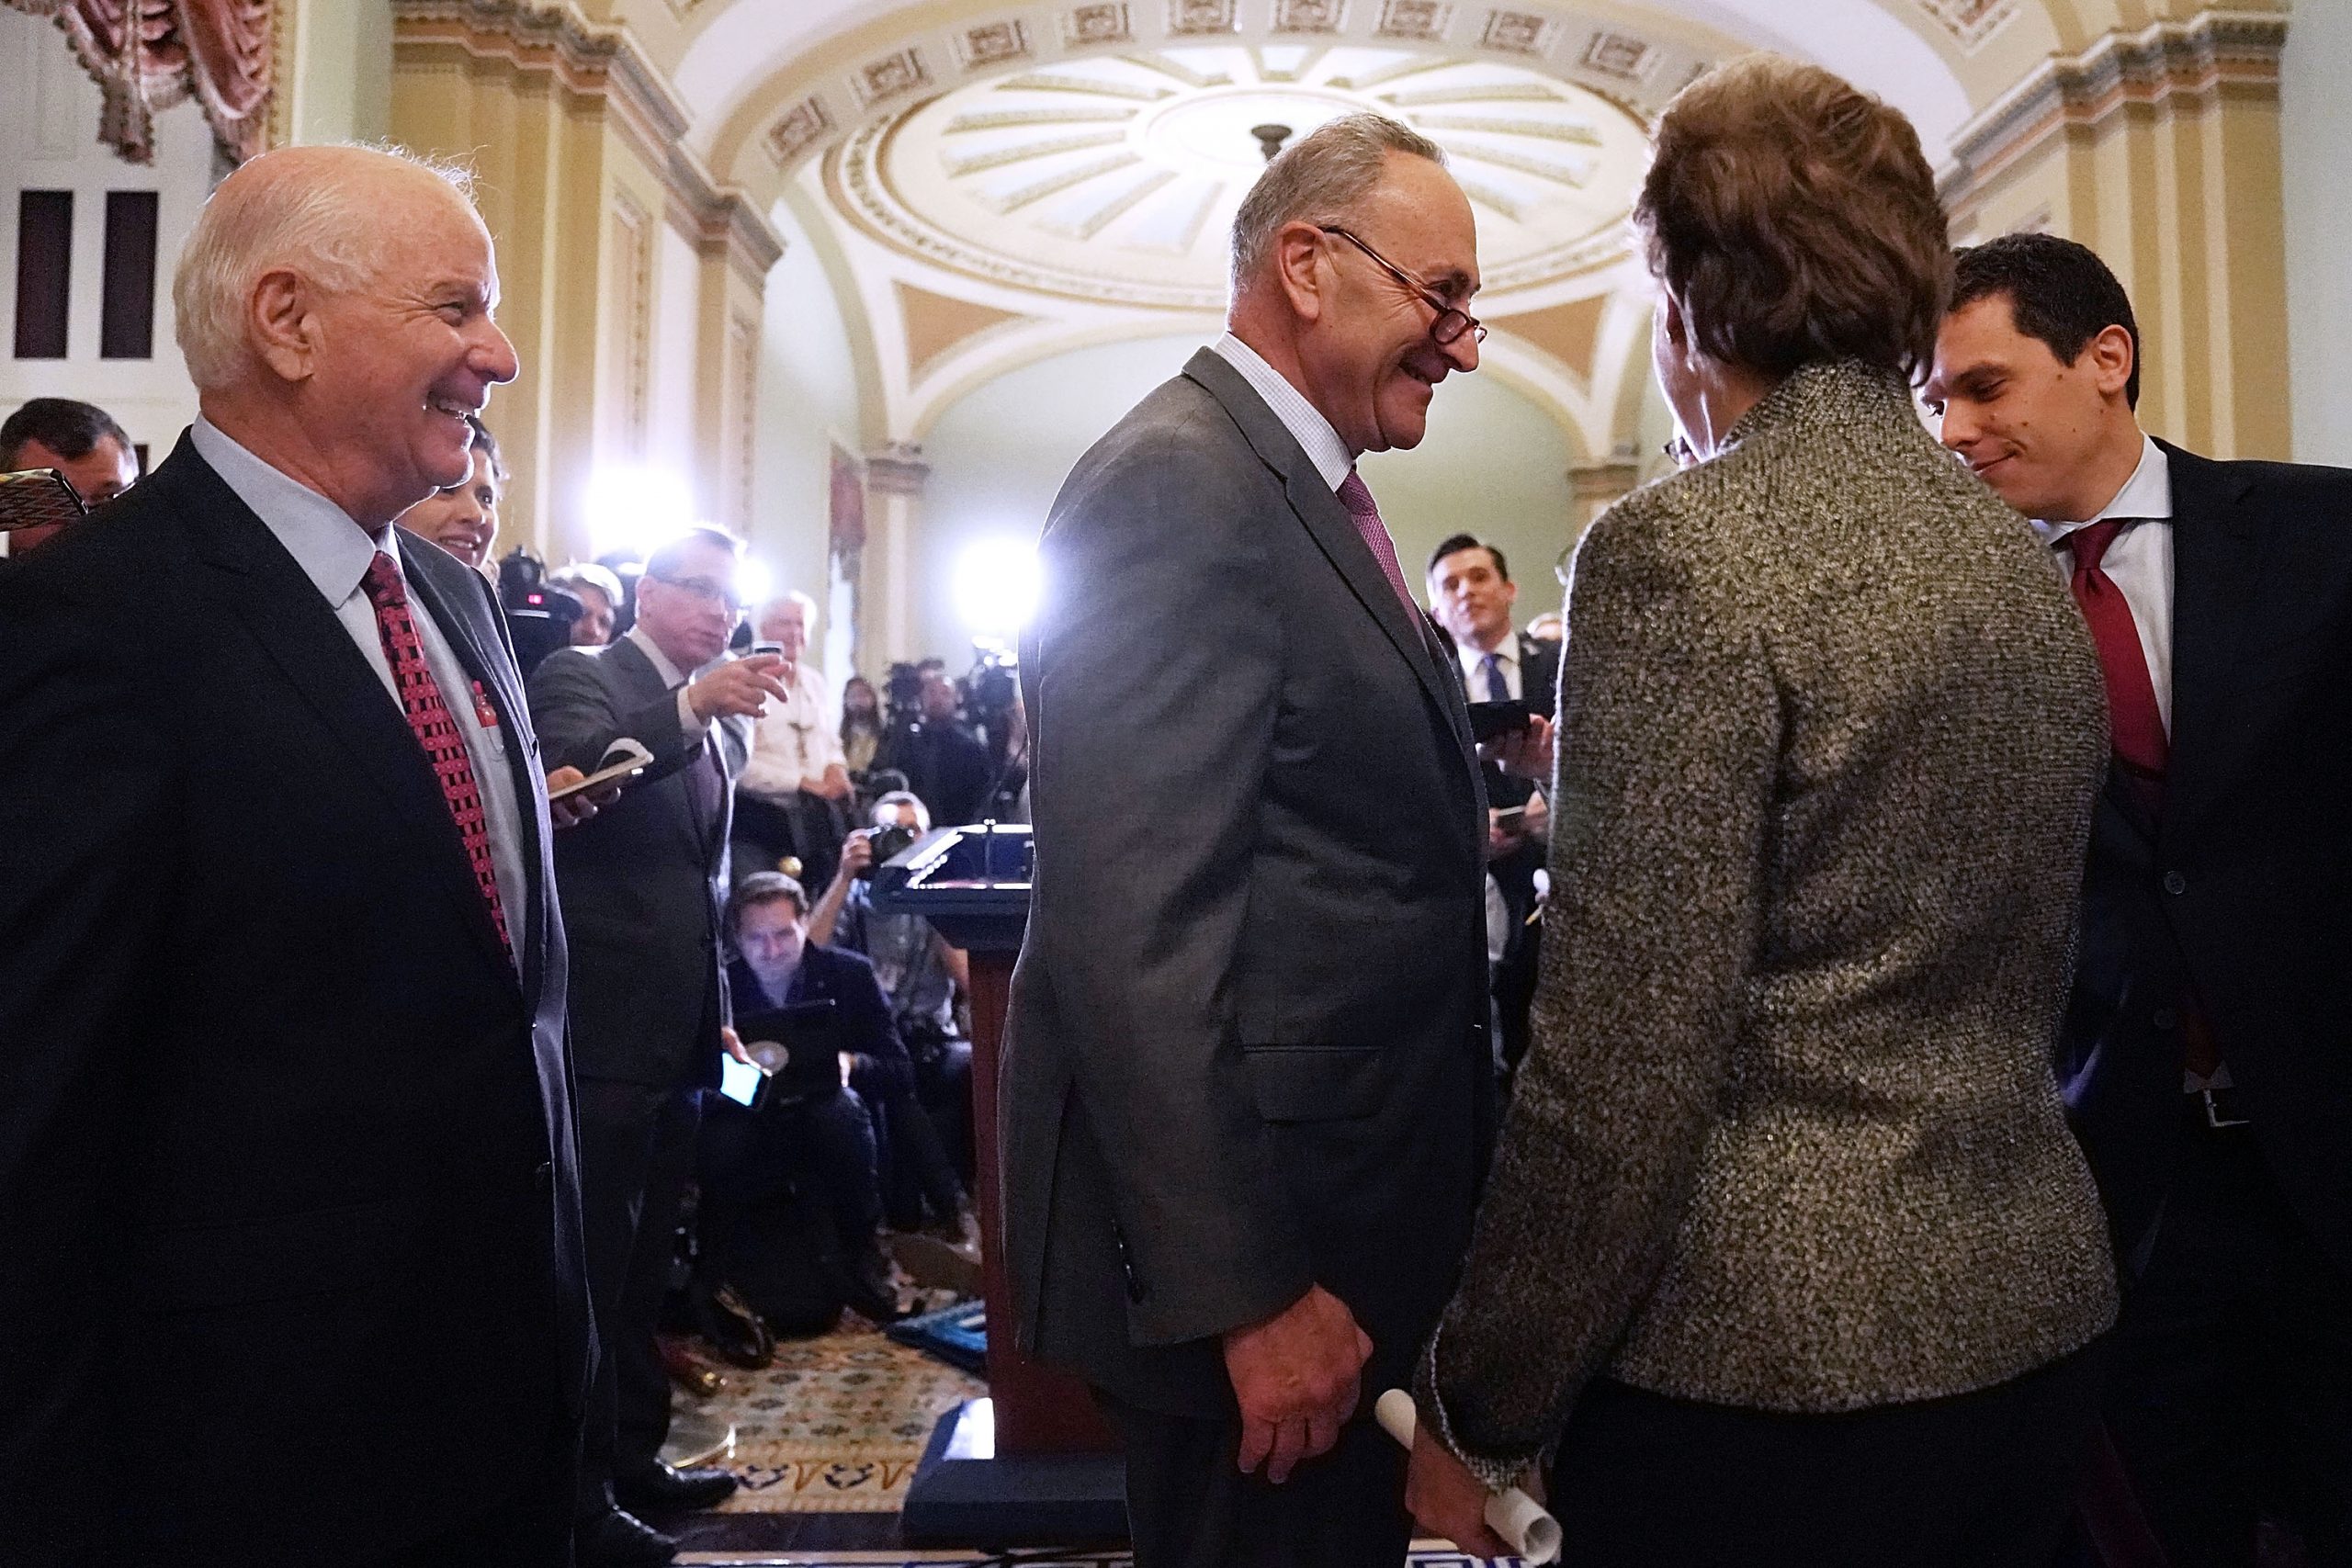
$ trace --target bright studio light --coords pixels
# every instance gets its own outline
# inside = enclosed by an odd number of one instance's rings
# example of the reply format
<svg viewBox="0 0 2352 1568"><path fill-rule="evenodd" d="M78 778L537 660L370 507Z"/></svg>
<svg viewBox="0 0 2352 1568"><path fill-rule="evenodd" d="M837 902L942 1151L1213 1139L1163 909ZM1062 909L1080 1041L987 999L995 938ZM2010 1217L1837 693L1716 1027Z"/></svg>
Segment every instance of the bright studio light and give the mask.
<svg viewBox="0 0 2352 1568"><path fill-rule="evenodd" d="M673 472L645 466L600 468L592 476L582 501L593 552L598 558L617 552L646 556L693 525L693 497L684 479Z"/></svg>
<svg viewBox="0 0 2352 1568"><path fill-rule="evenodd" d="M767 602L773 590L774 581L771 570L758 559L747 557L739 562L734 575L738 596L744 605L755 609Z"/></svg>
<svg viewBox="0 0 2352 1568"><path fill-rule="evenodd" d="M959 558L954 581L957 611L974 634L1010 636L1019 631L1035 609L1040 589L1040 571L1034 545L1021 540L1001 539L978 543L967 548Z"/></svg>

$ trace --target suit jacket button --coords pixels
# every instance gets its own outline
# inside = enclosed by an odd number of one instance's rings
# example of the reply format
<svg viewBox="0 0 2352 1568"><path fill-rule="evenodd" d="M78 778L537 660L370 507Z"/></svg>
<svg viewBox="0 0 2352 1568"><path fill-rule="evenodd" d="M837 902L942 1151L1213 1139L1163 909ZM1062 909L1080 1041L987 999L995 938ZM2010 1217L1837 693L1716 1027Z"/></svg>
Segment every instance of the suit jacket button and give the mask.
<svg viewBox="0 0 2352 1568"><path fill-rule="evenodd" d="M552 1163L548 1161L541 1161L537 1167L533 1174L533 1183L536 1190L542 1193L552 1192Z"/></svg>
<svg viewBox="0 0 2352 1568"><path fill-rule="evenodd" d="M2167 894L2177 896L2183 894L2186 888L2186 879L2177 870L2165 872L2163 880L2163 886Z"/></svg>
<svg viewBox="0 0 2352 1568"><path fill-rule="evenodd" d="M2152 1013L2151 1021L2154 1027L2160 1031L2170 1031L2176 1026L2177 1020L2175 1010L2168 1008L2158 1008Z"/></svg>

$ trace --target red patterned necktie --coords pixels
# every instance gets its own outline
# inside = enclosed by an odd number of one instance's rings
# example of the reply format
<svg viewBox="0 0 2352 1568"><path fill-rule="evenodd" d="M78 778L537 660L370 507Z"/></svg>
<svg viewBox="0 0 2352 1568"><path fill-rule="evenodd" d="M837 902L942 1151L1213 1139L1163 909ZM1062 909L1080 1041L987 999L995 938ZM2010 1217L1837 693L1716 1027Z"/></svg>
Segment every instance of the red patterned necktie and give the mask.
<svg viewBox="0 0 2352 1568"><path fill-rule="evenodd" d="M1372 495L1358 473L1352 468L1335 493L1351 517L1362 538L1377 561L1409 618L1419 626L1422 616L1406 584L1391 538L1381 519Z"/></svg>
<svg viewBox="0 0 2352 1568"><path fill-rule="evenodd" d="M508 956L513 950L497 884L483 805L462 733L451 717L427 661L396 564L390 555L377 552L361 582L374 608L380 637L406 720L432 766L446 804L458 829L475 881Z"/></svg>

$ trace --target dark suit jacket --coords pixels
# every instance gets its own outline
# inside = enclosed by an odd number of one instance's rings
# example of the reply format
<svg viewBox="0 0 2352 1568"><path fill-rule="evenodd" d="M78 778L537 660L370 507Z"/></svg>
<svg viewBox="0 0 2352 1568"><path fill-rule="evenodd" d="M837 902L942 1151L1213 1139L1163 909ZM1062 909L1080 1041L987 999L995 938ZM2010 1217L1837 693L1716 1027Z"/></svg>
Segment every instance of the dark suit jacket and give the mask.
<svg viewBox="0 0 2352 1568"><path fill-rule="evenodd" d="M793 1003L831 999L836 1003L842 1048L858 1057L854 1070L877 1091L912 1089L915 1082L914 1070L872 965L863 955L812 942L807 946L788 997ZM737 956L727 963L727 977L733 1010L738 1016L769 1008L765 992L747 964Z"/></svg>
<svg viewBox="0 0 2352 1568"><path fill-rule="evenodd" d="M626 636L605 648L560 649L547 658L529 679L529 702L550 770L569 764L592 772L615 739L633 737L653 753L654 763L596 817L559 840L555 865L571 955L571 1001L573 1050L580 1075L667 1088L717 1084L718 1030L729 1015L719 958L732 786L749 751L749 721L718 720L692 740L681 727L676 695L644 653ZM714 763L723 772L717 783L689 775Z"/></svg>
<svg viewBox="0 0 2352 1568"><path fill-rule="evenodd" d="M1519 634L1516 648L1521 680L1521 699L1547 718L1556 717L1561 645ZM1533 902L1533 872L1544 864L1545 846L1539 840L1527 843L1490 865L1516 921L1523 921ZM1508 807L1526 804L1536 787L1531 781L1506 773L1498 763L1484 762L1481 768L1490 806ZM1513 945L1534 939L1533 930L1515 925ZM1483 694L1472 690L1471 700L1482 700Z"/></svg>
<svg viewBox="0 0 2352 1568"><path fill-rule="evenodd" d="M2062 1065L2075 1125L2099 1180L2127 1273L2146 1257L2179 1145L2182 1049L2177 1022L2194 986L2263 1151L2290 1201L2339 1267L2352 1268L2352 837L2343 824L2352 778L2352 471L2315 467L2209 460L2166 446L2174 495L2173 728L2162 819L2152 841L2109 791L2095 818L2086 880L2082 953L2065 1029Z"/></svg>
<svg viewBox="0 0 2352 1568"><path fill-rule="evenodd" d="M435 621L498 710L527 837L528 906L508 912L522 971L503 953L431 769L398 708L295 560L184 440L151 479L0 578L0 1556L11 1563L139 1562L322 1562L394 1548L493 1503L582 1396L590 1352L563 1027L566 969L536 743L486 583L421 539L401 541L412 604Z"/></svg>
<svg viewBox="0 0 2352 1568"><path fill-rule="evenodd" d="M1277 1312L1317 1282L1345 1302L1376 1343L1366 1386L1401 1379L1454 1277L1490 1135L1491 1093L1483 963L1483 803L1460 690L1295 440L1235 369L1204 350L1099 441L1064 484L1040 545L1049 593L1023 648L1037 859L1032 914L1013 983L1001 1109L1009 1254L1023 1341L1145 1408L1214 1416L1232 1408L1216 1337Z"/></svg>

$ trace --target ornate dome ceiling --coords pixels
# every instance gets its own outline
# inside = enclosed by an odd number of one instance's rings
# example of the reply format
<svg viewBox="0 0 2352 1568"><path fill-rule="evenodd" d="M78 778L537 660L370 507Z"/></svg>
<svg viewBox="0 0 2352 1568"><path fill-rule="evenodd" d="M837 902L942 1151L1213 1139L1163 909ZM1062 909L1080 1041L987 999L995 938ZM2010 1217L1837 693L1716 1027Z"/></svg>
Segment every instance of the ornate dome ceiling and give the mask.
<svg viewBox="0 0 2352 1568"><path fill-rule="evenodd" d="M990 282L1105 302L1216 310L1224 304L1227 230L1242 197L1265 165L1261 129L1296 137L1347 111L1371 109L1403 119L1440 143L1476 211L1487 299L1605 265L1624 253L1623 220L1645 157L1645 126L1600 93L1517 64L1380 47L1233 43L1077 58L961 85L858 130L832 163L833 197L841 209L884 243Z"/></svg>

